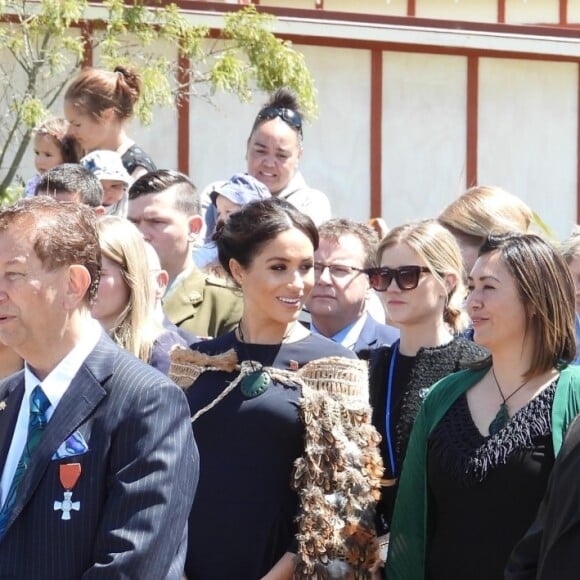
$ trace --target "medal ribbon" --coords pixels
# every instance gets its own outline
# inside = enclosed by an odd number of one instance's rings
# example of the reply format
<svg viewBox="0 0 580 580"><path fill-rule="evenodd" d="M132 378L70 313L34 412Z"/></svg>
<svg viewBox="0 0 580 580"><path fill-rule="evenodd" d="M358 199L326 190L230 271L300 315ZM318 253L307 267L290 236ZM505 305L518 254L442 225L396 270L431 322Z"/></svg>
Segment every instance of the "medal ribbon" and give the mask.
<svg viewBox="0 0 580 580"><path fill-rule="evenodd" d="M59 467L59 473L60 481L63 486L65 490L69 491L73 489L77 483L79 478L81 474L81 463L72 463L70 464L61 464Z"/></svg>

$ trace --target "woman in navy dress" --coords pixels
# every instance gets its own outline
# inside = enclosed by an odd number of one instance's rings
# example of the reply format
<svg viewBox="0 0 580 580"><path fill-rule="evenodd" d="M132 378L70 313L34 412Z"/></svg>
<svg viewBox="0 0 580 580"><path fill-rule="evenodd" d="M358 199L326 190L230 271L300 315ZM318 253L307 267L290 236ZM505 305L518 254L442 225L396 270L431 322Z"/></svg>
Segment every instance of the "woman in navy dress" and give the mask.
<svg viewBox="0 0 580 580"><path fill-rule="evenodd" d="M240 287L244 304L243 316L235 330L216 339L193 345L203 363L195 367L202 372L186 392L192 413L193 428L200 451L201 476L189 523L189 543L185 573L188 578L198 580L312 577L315 571L327 571L345 578L349 568L362 575L377 561L372 518L381 472L377 433L371 426L365 363L339 344L312 334L297 321L303 305L314 283L313 256L319 237L313 221L286 201L274 198L251 203L229 217L216 236L221 264ZM349 520L353 528L340 524L346 513L331 499L341 493L345 504L366 506ZM354 453L346 452L350 439L368 450L367 460L348 466ZM351 377L352 373L361 379L347 386L341 372ZM364 443L356 441L360 433L366 438ZM349 413L352 419L348 425L343 421ZM329 409L340 409L340 418ZM357 490L347 480L356 481Z"/></svg>

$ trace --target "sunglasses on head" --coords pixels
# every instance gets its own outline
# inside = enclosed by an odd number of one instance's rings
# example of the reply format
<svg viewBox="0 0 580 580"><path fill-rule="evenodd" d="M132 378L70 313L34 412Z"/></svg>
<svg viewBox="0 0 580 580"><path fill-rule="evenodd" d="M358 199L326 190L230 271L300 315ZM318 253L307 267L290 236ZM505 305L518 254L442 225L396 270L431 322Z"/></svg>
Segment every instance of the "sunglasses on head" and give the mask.
<svg viewBox="0 0 580 580"><path fill-rule="evenodd" d="M278 117L280 118L289 125L294 128L302 135L302 119L299 113L291 109L279 107L266 107L258 113L256 121L276 119Z"/></svg>
<svg viewBox="0 0 580 580"><path fill-rule="evenodd" d="M430 272L429 268L412 265L395 268L382 267L366 269L366 273L368 274L371 287L375 290L382 292L387 290L393 279L401 290L411 290L417 287L422 273Z"/></svg>

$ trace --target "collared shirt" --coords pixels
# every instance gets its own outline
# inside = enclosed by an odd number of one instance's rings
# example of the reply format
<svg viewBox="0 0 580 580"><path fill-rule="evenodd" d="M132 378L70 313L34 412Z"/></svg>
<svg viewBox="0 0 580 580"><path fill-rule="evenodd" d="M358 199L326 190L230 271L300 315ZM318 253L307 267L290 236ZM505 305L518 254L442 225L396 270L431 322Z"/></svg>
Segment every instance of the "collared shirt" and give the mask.
<svg viewBox="0 0 580 580"><path fill-rule="evenodd" d="M25 390L8 454L0 482L0 506L5 501L27 439L30 408L29 404L31 393L37 385L41 386L50 403L50 407L46 411L47 422L52 417L60 401L68 389L73 379L89 354L95 347L103 331L101 325L95 320L91 319L89 326L83 331L81 339L47 376L44 380L40 382L26 362L24 372Z"/></svg>
<svg viewBox="0 0 580 580"><path fill-rule="evenodd" d="M363 312L362 316L352 323L343 328L337 333L329 338L334 341L351 350L353 350L367 319L367 313ZM311 323L310 329L312 333L324 336L316 327L314 323Z"/></svg>
<svg viewBox="0 0 580 580"><path fill-rule="evenodd" d="M183 280L187 278L196 267L194 263L192 265L181 272L171 281L168 284L166 288L164 293L163 300L169 297L172 292L180 285Z"/></svg>

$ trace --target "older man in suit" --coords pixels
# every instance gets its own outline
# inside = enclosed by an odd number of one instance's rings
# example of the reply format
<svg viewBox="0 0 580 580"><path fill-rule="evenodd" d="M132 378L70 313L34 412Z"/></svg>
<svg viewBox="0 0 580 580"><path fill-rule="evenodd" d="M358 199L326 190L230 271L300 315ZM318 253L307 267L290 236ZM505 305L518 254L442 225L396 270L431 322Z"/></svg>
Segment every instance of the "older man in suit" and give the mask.
<svg viewBox="0 0 580 580"><path fill-rule="evenodd" d="M25 360L25 369L0 382L0 578L58 580L133 578L155 580L182 577L186 524L198 477L198 459L185 396L170 380L116 346L92 318L89 310L100 280L100 254L94 214L88 207L43 196L21 201L0 211L0 338Z"/></svg>
<svg viewBox="0 0 580 580"><path fill-rule="evenodd" d="M383 345L389 345L398 338L399 330L378 321L369 314L367 306L372 291L364 269L373 266L378 242L378 237L374 230L365 224L348 219L332 219L319 226L320 243L315 255L315 285L306 304L311 316L311 330L329 338L358 353L358 352Z"/></svg>

